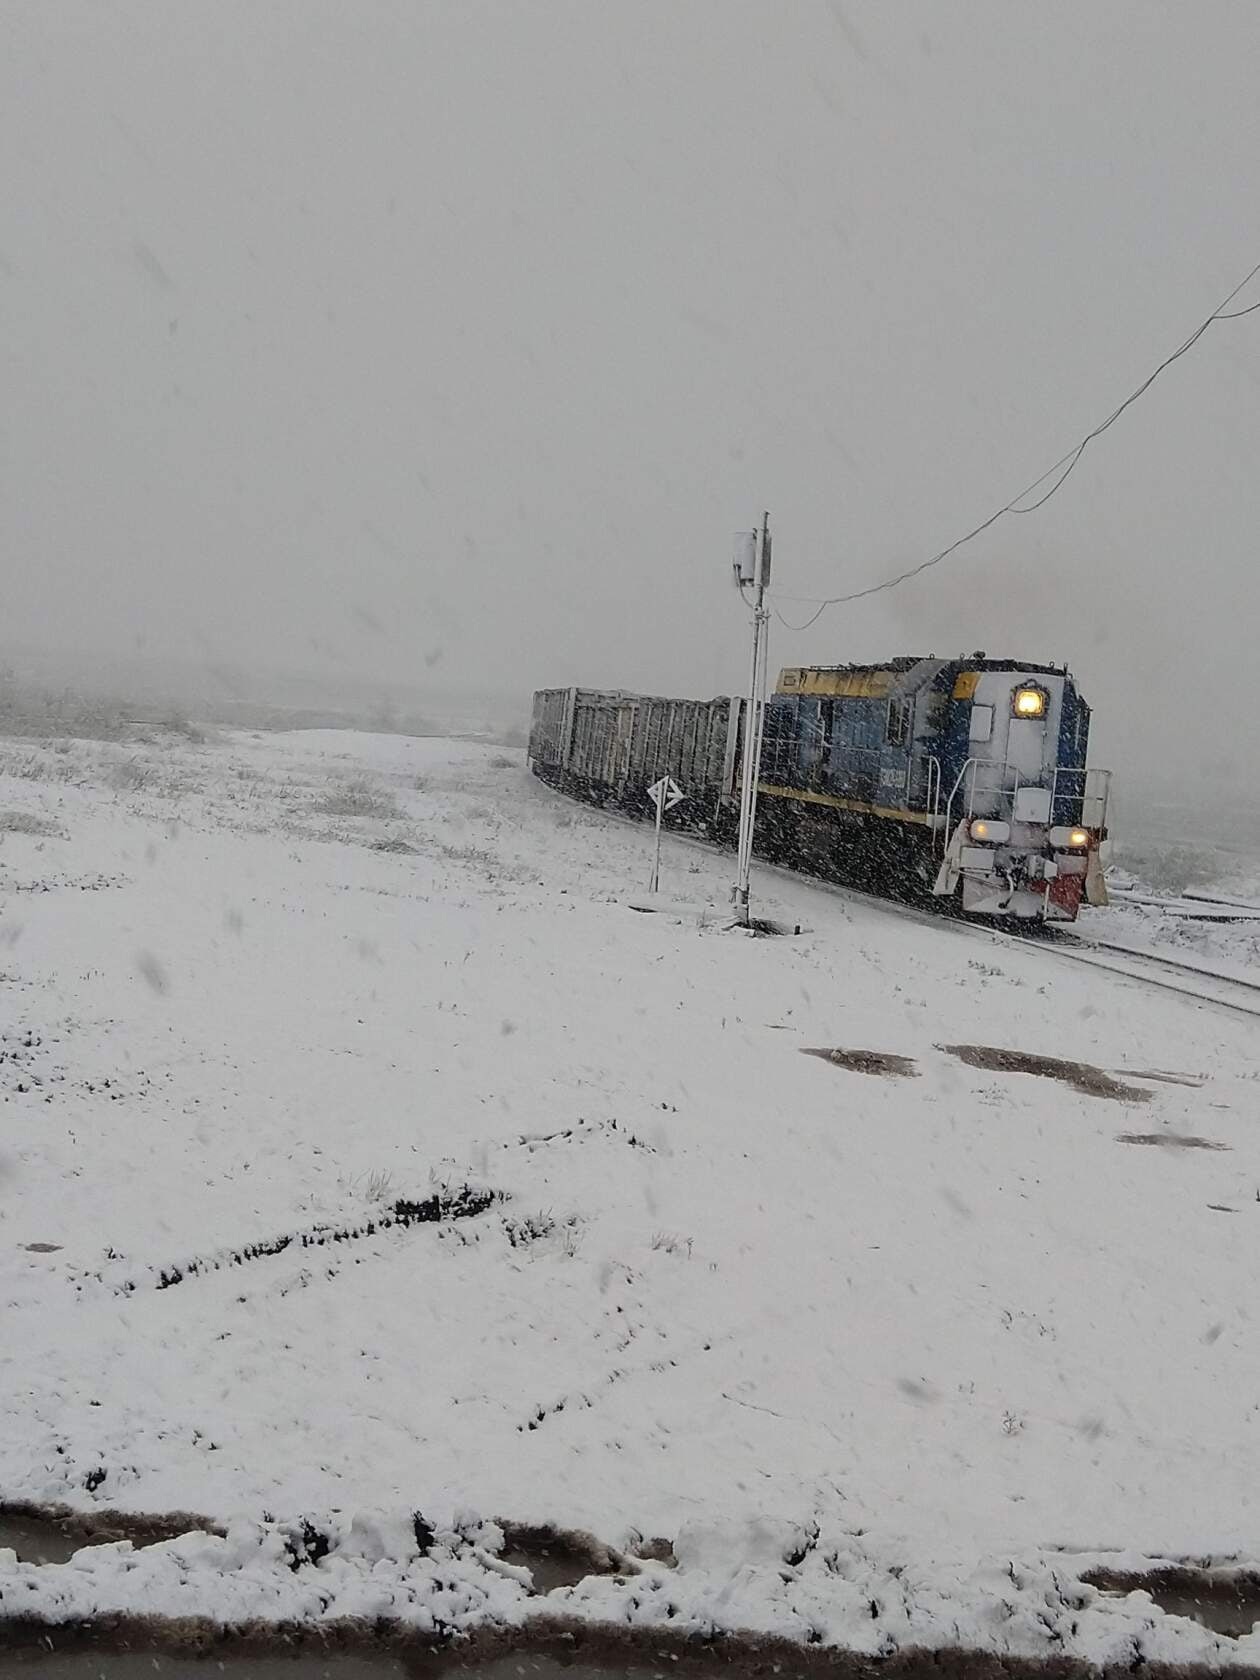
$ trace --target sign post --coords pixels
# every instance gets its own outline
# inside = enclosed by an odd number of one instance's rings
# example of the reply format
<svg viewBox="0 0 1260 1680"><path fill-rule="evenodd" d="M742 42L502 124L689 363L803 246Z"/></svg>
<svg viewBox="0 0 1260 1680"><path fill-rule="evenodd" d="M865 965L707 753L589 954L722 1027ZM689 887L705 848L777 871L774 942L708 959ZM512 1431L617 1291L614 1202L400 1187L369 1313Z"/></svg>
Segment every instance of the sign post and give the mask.
<svg viewBox="0 0 1260 1680"><path fill-rule="evenodd" d="M659 883L662 825L663 814L686 797L671 776L665 775L649 787L648 794L655 806L655 840L654 859L650 887L652 894L658 891Z"/></svg>

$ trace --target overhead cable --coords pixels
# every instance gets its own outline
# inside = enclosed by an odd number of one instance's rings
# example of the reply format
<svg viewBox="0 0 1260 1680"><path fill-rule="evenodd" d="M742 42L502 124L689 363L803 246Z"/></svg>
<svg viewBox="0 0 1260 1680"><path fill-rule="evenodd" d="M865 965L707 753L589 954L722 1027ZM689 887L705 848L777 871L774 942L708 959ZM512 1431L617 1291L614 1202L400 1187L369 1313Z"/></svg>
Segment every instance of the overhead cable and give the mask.
<svg viewBox="0 0 1260 1680"><path fill-rule="evenodd" d="M1078 443L1050 467L971 530L925 560L895 576L846 594L821 599L786 595L777 598L816 606L816 610L803 624L793 624L774 606L776 616L787 629L798 632L810 628L829 607L849 603L902 585L939 564L994 525L1003 515L1032 513L1043 506L1059 490L1075 468L1089 444L1109 429L1151 386L1166 369L1190 350L1215 322L1239 318L1260 309L1260 302L1229 313L1225 309L1260 271L1258 262L1221 302L1172 353L1167 356L1103 421L1083 436ZM1051 478L1052 485L1034 501L1021 506Z"/></svg>

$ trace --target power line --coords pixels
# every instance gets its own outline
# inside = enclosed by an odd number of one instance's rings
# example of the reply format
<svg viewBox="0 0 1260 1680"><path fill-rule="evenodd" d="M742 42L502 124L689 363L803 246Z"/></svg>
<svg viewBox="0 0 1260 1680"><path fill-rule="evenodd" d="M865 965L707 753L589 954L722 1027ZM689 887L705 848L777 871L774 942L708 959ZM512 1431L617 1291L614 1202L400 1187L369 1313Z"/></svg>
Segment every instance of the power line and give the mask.
<svg viewBox="0 0 1260 1680"><path fill-rule="evenodd" d="M1151 386L1168 367L1189 351L1215 322L1236 319L1260 309L1260 302L1226 314L1226 307L1260 271L1258 262L1202 323L1119 404L1106 419L1084 435L1078 443L1038 477L971 530L934 555L894 577L841 596L822 599L786 596L779 598L817 605L817 610L802 624L791 624L775 606L775 615L787 629L799 632L811 627L828 607L852 602L883 591L891 590L933 568L995 524L1004 514L1030 514L1043 506L1060 489L1079 462L1090 443L1107 431ZM1055 482L1033 502L1021 506L1052 477Z"/></svg>

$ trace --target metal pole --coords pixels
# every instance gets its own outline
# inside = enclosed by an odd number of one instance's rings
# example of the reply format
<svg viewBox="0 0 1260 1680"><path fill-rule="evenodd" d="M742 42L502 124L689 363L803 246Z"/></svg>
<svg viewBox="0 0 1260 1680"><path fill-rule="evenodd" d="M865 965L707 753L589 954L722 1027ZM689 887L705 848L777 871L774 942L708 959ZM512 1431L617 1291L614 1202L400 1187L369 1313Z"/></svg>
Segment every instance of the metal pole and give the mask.
<svg viewBox="0 0 1260 1680"><path fill-rule="evenodd" d="M658 891L660 866L663 808L664 809L664 789L655 800L656 811L655 822L655 848L654 861L651 879L650 892L654 894Z"/></svg>
<svg viewBox="0 0 1260 1680"><path fill-rule="evenodd" d="M750 876L764 714L765 656L769 613L764 603L768 575L769 543L768 513L764 513L758 537L753 622L753 639L748 700L745 714L739 837L737 857L737 880L733 895L737 924L747 926L749 921Z"/></svg>

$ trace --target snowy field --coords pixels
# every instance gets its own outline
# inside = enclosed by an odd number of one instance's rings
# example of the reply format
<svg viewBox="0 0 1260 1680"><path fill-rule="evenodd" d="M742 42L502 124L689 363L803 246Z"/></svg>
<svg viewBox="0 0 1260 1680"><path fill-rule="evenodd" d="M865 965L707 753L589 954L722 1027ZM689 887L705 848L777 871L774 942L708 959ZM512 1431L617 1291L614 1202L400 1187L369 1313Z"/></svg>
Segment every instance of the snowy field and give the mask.
<svg viewBox="0 0 1260 1680"><path fill-rule="evenodd" d="M394 737L308 733L129 745L0 743L0 1498L139 1512L194 1511L227 1529L138 1550L112 1545L42 1568L0 1552L0 1612L71 1617L108 1609L261 1618L395 1615L440 1629L556 1614L692 1628L757 1629L884 1654L913 1643L1114 1660L1260 1661L1260 1636L1226 1641L1152 1606L1078 1584L1085 1569L1150 1559L1244 1560L1260 1549L1260 1344L1255 1333L1260 1180L1260 1026L1244 1018L1002 940L764 871L755 878L760 910L805 928L778 940L722 931L732 860L668 839L663 889L708 913L635 914L650 871L650 833L567 803L531 778L516 752ZM627 1553L663 1536L674 1557L531 1597L528 1572L505 1561L495 1520L578 1528ZM992 1066L994 1048L1082 1063L1071 1082ZM879 1073L801 1052L822 1048L905 1058ZM302 1557L303 1520L332 1545L319 1562Z"/></svg>
<svg viewBox="0 0 1260 1680"><path fill-rule="evenodd" d="M1212 972L1260 983L1260 909L1248 909L1243 906L1260 906L1260 881L1248 885L1247 898L1238 900L1236 907L1185 900L1176 895L1150 894L1141 882L1134 882L1131 892L1111 881L1111 905L1102 909L1083 908L1074 931L1087 942L1098 940ZM1120 883L1125 878L1117 871Z"/></svg>
<svg viewBox="0 0 1260 1680"><path fill-rule="evenodd" d="M1114 896L1110 910L1082 912L1080 932L1164 957L1231 974L1260 980L1260 807L1238 798L1232 806L1209 798L1198 811L1152 801L1132 807L1123 803L1118 819L1119 835L1107 876ZM1240 912L1238 920L1214 922L1187 914L1183 891L1194 897L1224 897ZM1219 905L1216 913L1227 915L1230 907Z"/></svg>

